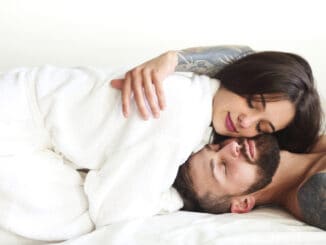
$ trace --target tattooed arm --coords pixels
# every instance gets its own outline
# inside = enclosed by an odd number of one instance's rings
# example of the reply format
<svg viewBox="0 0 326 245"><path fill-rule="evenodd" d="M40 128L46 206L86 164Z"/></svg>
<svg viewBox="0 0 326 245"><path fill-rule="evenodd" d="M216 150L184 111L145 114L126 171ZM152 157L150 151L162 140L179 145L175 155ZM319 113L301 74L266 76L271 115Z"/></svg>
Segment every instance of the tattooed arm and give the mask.
<svg viewBox="0 0 326 245"><path fill-rule="evenodd" d="M319 172L310 177L300 188L297 195L299 206L301 210L301 213L305 222L309 224L320 228L326 230L326 172Z"/></svg>
<svg viewBox="0 0 326 245"><path fill-rule="evenodd" d="M213 47L207 47L193 48L177 51L178 59L178 63L175 70L178 71L189 71L194 72L200 74L204 74L213 77L226 65L247 55L254 52L252 49L246 46L217 46Z"/></svg>
<svg viewBox="0 0 326 245"><path fill-rule="evenodd" d="M213 76L225 65L246 55L253 52L248 46L216 46L214 47L208 47L192 48L179 51L169 51L157 57L138 66L127 72L124 79L111 80L111 85L115 88L122 90L122 96L123 112L126 117L129 115L130 99L133 93L138 110L144 119L148 119L149 112L146 106L147 101L154 116L158 118L160 110L164 109L165 103L164 92L162 86L162 81L170 74L175 71L189 71L207 75Z"/></svg>

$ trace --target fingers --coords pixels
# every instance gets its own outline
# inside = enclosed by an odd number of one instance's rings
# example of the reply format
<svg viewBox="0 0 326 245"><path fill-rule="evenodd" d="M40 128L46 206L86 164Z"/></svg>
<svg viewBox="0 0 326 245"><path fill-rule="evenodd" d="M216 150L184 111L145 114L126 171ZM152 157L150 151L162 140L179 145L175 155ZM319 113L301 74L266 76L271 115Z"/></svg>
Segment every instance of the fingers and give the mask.
<svg viewBox="0 0 326 245"><path fill-rule="evenodd" d="M154 89L151 77L151 73L149 70L145 69L143 69L142 74L144 84L144 92L149 105L152 112L155 118L158 118L160 109L157 103L156 96L154 93L155 90Z"/></svg>
<svg viewBox="0 0 326 245"><path fill-rule="evenodd" d="M117 89L122 90L124 81L124 79L112 79L110 83L113 88Z"/></svg>
<svg viewBox="0 0 326 245"><path fill-rule="evenodd" d="M111 82L112 86L116 87L122 86L123 115L128 118L130 111L130 107L132 92L134 95L134 99L138 110L142 118L146 120L149 118L149 110L145 103L148 103L149 107L155 118L159 118L160 109L163 109L165 105L164 96L161 81L160 83L156 76L154 77L150 74L154 74L148 69L135 68L127 73L125 77L125 80L121 79L116 79ZM155 78L154 82L151 81Z"/></svg>
<svg viewBox="0 0 326 245"><path fill-rule="evenodd" d="M164 91L162 85L162 81L159 80L158 77L157 73L154 71L153 70L151 78L152 76L152 78L155 89L156 94L158 103L161 110L165 110L164 109L166 105Z"/></svg>
<svg viewBox="0 0 326 245"><path fill-rule="evenodd" d="M134 98L139 112L142 117L146 120L148 119L148 114L147 109L145 104L145 100L143 90L143 84L142 77L138 75L140 75L141 74L138 67L131 71L131 77L132 81L131 84L134 95Z"/></svg>
<svg viewBox="0 0 326 245"><path fill-rule="evenodd" d="M122 87L122 97L123 115L126 117L130 116L129 115L130 106L131 90L131 76L130 72L128 72L125 77L125 80Z"/></svg>
<svg viewBox="0 0 326 245"><path fill-rule="evenodd" d="M143 65L138 66L126 73L125 79L116 79L111 81L111 86L122 90L123 115L127 118L130 112L131 95L134 95L133 99L141 116L145 119L148 119L151 111L155 118L159 118L160 110L164 109L166 105L165 96L162 84L162 81L170 74L174 71L177 63L173 61L176 57L175 53L168 52L142 64Z"/></svg>

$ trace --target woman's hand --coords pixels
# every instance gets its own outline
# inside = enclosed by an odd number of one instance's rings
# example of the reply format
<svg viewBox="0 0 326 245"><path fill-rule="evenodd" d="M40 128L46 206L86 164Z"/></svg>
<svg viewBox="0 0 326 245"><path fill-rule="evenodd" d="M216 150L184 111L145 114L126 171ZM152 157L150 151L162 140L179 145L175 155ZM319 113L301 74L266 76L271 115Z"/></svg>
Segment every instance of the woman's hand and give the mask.
<svg viewBox="0 0 326 245"><path fill-rule="evenodd" d="M123 113L125 117L128 117L130 112L130 100L133 93L138 110L142 116L146 121L149 117L149 113L150 113L146 104L148 104L152 113L156 119L159 117L160 111L164 109L165 105L165 99L162 82L169 74L173 73L178 63L177 51L169 51L134 68L126 73L124 79L116 79L111 81L111 86L121 90L122 96Z"/></svg>
<svg viewBox="0 0 326 245"><path fill-rule="evenodd" d="M159 117L160 110L163 110L165 106L165 99L164 92L162 88L162 81L175 70L191 72L213 76L227 64L248 54L253 53L252 49L246 46L222 45L224 46L203 47L191 48L179 51L169 51L127 72L124 79L111 80L112 87L122 90L122 96L123 112L126 118L129 116L130 110L130 100L133 93L138 110L143 118L148 119L149 115L149 110L146 104L148 104L154 117Z"/></svg>

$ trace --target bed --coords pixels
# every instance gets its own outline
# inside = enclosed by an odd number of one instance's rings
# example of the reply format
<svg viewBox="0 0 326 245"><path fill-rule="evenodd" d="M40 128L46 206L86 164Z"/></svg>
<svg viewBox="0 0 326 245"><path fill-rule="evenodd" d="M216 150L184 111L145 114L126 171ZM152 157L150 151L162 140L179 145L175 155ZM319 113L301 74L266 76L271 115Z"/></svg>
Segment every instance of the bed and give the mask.
<svg viewBox="0 0 326 245"><path fill-rule="evenodd" d="M325 244L326 240L326 233L319 229L308 225L295 219L290 214L277 207L267 206L265 207L256 208L253 212L245 214L226 214L214 215L210 214L181 211L170 214L157 216L109 225L85 235L63 242L51 243L30 240L2 231L0 237L1 244L12 245L16 244L23 245L37 245L41 244L70 245L107 244L113 245L130 244L137 244L141 245L152 244L168 244L172 245L181 244L234 244L238 245L245 244L288 244Z"/></svg>
<svg viewBox="0 0 326 245"><path fill-rule="evenodd" d="M18 236L5 230L0 231L0 240L1 244L14 244L25 245L52 244L62 245L77 244L110 244L114 245L123 244L214 244L326 244L326 232L320 229L308 225L295 219L294 217L277 207L270 206L257 208L252 212L245 214L222 214L218 215L180 211L168 214L144 218L139 218L128 221L113 222L113 224L102 226L89 233L75 237L69 240L48 242L32 240ZM164 163L157 162L146 167L145 172L150 172L152 176L156 171L148 170L151 165L154 169L158 166L164 166ZM11 212L16 209L12 207L2 207L2 213ZM22 167L18 169L27 176L32 176L35 181L35 176L28 172ZM16 227L27 220L19 218L15 226ZM136 161L138 174L140 173L142 164ZM35 215L40 215L43 219L44 213L32 215L32 220L38 220ZM118 165L130 166L125 162L117 161ZM52 71L54 68L47 66L43 71ZM62 178L61 172L59 172L60 184L65 183ZM167 179L167 175L159 171L159 175ZM6 173L6 166L2 165L2 173ZM54 175L55 171L48 171L49 177ZM22 192L26 193L28 188L25 184ZM132 213L140 212L140 208L135 208ZM51 228L48 233L52 235L56 232ZM3 175L3 177L13 178L12 172L11 175ZM33 233L38 229L29 226ZM24 168L31 168L31 165L24 164ZM130 180L126 182L129 186L131 178L124 178ZM81 221L77 229L83 225ZM27 197L29 201L33 198L30 196ZM42 161L43 168L46 162ZM16 187L15 192L20 192ZM50 73L52 79L54 73ZM51 215L55 211L51 209ZM74 204L73 209L78 207ZM38 227L43 228L46 224ZM34 224L39 225L40 221ZM6 208L11 209L6 212ZM56 227L61 229L61 225ZM107 208L108 203L104 204ZM123 209L120 213L127 210ZM44 177L46 173L42 172ZM165 166L170 169L169 165ZM81 89L81 85L77 88Z"/></svg>

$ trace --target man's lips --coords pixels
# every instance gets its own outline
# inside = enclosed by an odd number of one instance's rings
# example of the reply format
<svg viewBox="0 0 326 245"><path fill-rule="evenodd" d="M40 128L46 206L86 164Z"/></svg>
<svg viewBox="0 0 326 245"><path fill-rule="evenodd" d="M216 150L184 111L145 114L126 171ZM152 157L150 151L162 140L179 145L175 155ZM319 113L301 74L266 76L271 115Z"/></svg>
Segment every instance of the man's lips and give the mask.
<svg viewBox="0 0 326 245"><path fill-rule="evenodd" d="M253 162L255 160L256 152L255 142L254 141L249 139L245 139L244 142L244 143L246 154L251 161Z"/></svg>
<svg viewBox="0 0 326 245"><path fill-rule="evenodd" d="M237 132L237 131L231 118L230 113L231 112L228 112L225 120L225 124L227 129L231 132Z"/></svg>

